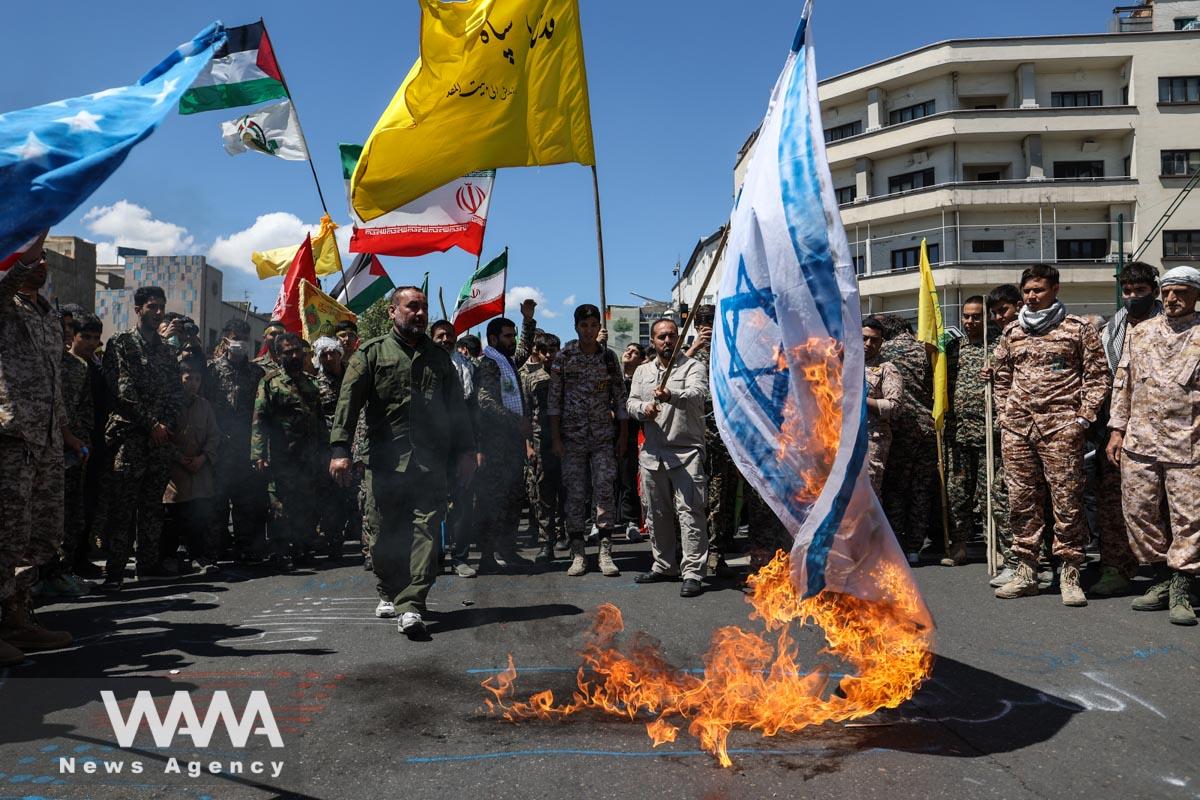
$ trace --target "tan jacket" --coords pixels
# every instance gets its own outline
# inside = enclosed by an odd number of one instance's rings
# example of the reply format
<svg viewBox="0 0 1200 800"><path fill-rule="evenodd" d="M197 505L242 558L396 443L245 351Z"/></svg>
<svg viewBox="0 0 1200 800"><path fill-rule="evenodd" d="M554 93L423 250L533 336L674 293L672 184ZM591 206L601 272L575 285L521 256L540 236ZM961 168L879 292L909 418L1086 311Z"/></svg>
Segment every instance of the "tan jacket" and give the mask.
<svg viewBox="0 0 1200 800"><path fill-rule="evenodd" d="M1074 424L1080 418L1093 423L1109 391L1110 375L1098 333L1092 325L1082 318L1068 314L1060 324L1044 335L1036 336L1027 333L1016 320L1007 327L995 350L995 401L999 427L1025 437L1044 437Z"/></svg>
<svg viewBox="0 0 1200 800"><path fill-rule="evenodd" d="M1114 380L1114 392L1109 426L1114 430L1125 431L1123 450L1166 463L1190 465L1200 464L1200 315L1194 314L1184 320L1173 320L1161 315L1145 321L1130 329Z"/></svg>
<svg viewBox="0 0 1200 800"><path fill-rule="evenodd" d="M654 420L646 419L644 406L654 400L654 391L662 380L665 369L656 358L639 366L633 376L627 404L628 415L642 422L645 441L639 455L639 466L653 471L661 465L671 468L685 466L698 457L703 460L705 452L705 401L708 395L707 370L702 363L679 352L666 387L672 394L669 401L659 403L659 412Z"/></svg>
<svg viewBox="0 0 1200 800"><path fill-rule="evenodd" d="M191 473L178 462L171 464L171 477L163 496L163 503L180 503L214 496L214 465L217 460L221 437L211 405L203 398L198 396L182 409L171 441L180 458L203 454L206 462L197 472Z"/></svg>
<svg viewBox="0 0 1200 800"><path fill-rule="evenodd" d="M17 264L0 276L0 436L23 439L29 448L37 452L48 445L56 451L61 449L60 426L66 419L62 394L60 369L63 349L61 316L39 295L35 301L18 294L17 290L33 267Z"/></svg>
<svg viewBox="0 0 1200 800"><path fill-rule="evenodd" d="M865 367L865 371L868 397L879 401L877 411L873 410L868 413L868 430L872 435L890 433L890 421L902 401L904 388L903 379L893 364L876 358L873 362L868 362Z"/></svg>

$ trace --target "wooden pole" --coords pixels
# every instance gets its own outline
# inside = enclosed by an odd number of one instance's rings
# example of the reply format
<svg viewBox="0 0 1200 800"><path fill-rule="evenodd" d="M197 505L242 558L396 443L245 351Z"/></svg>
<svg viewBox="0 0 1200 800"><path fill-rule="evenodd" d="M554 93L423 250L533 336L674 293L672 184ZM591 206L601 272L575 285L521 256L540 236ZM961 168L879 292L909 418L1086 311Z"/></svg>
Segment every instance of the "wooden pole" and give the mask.
<svg viewBox="0 0 1200 800"><path fill-rule="evenodd" d="M595 215L599 268L600 309L604 325L607 329L608 313L606 298L606 286L605 263L602 228L600 199L597 170L596 166L592 164L591 169L594 195Z"/></svg>
<svg viewBox="0 0 1200 800"><path fill-rule="evenodd" d="M993 417L993 407L992 384L990 376L991 365L987 334L988 312L986 296L984 302L984 331L983 335L984 357L984 366L989 372L989 377L984 386L985 418L986 497L986 514L985 525L987 548L988 572L991 577L997 575L996 560L997 547L995 526L993 516L993 499L992 495L995 477L994 468Z"/></svg>
<svg viewBox="0 0 1200 800"><path fill-rule="evenodd" d="M942 509L943 539L946 556L949 559L950 543L950 529L944 453L943 440L943 433L941 429L936 429L936 440L938 463L939 481ZM944 353L940 356L945 357Z"/></svg>
<svg viewBox="0 0 1200 800"><path fill-rule="evenodd" d="M703 299L705 291L723 255L727 243L731 225L727 223L724 229L717 249L704 280L699 289L696 296L698 301ZM694 312L687 315L671 355L662 379L659 385L660 390L665 388L676 360L677 355L681 348L687 333L695 316Z"/></svg>

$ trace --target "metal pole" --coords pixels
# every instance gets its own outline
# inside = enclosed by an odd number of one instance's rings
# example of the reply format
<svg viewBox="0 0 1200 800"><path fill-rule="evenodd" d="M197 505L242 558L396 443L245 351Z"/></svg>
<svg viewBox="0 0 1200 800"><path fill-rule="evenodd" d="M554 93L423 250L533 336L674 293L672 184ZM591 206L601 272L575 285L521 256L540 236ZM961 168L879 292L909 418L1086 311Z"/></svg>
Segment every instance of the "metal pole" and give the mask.
<svg viewBox="0 0 1200 800"><path fill-rule="evenodd" d="M1124 213L1119 213L1117 218L1118 232L1118 265L1116 274L1114 275L1115 283L1115 305L1118 310L1122 307L1122 295L1120 281L1120 276L1124 268Z"/></svg>
<svg viewBox="0 0 1200 800"><path fill-rule="evenodd" d="M591 169L594 194L595 214L599 267L600 308L605 327L607 327L608 313L606 298L605 263L603 241L600 200L597 170L596 166L592 164Z"/></svg>
<svg viewBox="0 0 1200 800"><path fill-rule="evenodd" d="M993 517L993 488L995 479L993 429L993 403L992 384L990 376L991 363L988 342L988 311L987 296L984 295L984 327L983 331L984 365L989 377L984 386L985 418L986 498L986 516L985 525L987 548L988 574L993 577L997 574L996 559L997 546L995 525Z"/></svg>

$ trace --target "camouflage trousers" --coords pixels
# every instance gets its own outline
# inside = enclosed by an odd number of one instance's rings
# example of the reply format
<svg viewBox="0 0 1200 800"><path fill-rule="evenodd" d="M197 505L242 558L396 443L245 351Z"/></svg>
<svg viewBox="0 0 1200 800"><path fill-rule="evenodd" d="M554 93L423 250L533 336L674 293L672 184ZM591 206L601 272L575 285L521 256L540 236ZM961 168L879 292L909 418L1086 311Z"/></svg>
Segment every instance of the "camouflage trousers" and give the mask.
<svg viewBox="0 0 1200 800"><path fill-rule="evenodd" d="M212 523L222 547L231 547L238 553L262 555L266 548L265 532L268 507L267 487L264 479L250 464L248 458L249 444L242 448L231 445L222 449L215 471L215 495L213 499ZM232 519L232 539L229 535L229 526Z"/></svg>
<svg viewBox="0 0 1200 800"><path fill-rule="evenodd" d="M478 546L485 559L493 553L507 553L514 549L524 490L523 484L525 447L523 438L518 435L506 440L506 445L484 453L484 460L475 477L475 509L478 522Z"/></svg>
<svg viewBox="0 0 1200 800"><path fill-rule="evenodd" d="M1082 564L1088 536L1082 501L1084 480L1083 459L1084 431L1076 424L1039 438L1022 436L1007 430L1002 431L1002 446L1011 510L1014 557L1036 566L1039 557L1045 519L1045 500L1049 498L1054 518L1053 554L1067 564Z"/></svg>
<svg viewBox="0 0 1200 800"><path fill-rule="evenodd" d="M116 444L112 465L105 479L104 491L108 498L107 534L108 556L106 571L108 577L118 579L123 576L126 564L136 545L136 558L138 567L156 567L159 563L163 521L162 497L170 477L170 465L176 452L172 446L154 446L147 437L134 434L122 442Z"/></svg>
<svg viewBox="0 0 1200 800"><path fill-rule="evenodd" d="M883 483L883 508L890 524L905 552L917 552L922 548L927 530L933 518L934 495L938 493L936 439L931 427L915 424L893 424L892 432L893 436Z"/></svg>
<svg viewBox="0 0 1200 800"><path fill-rule="evenodd" d="M53 570L58 573L70 573L77 562L77 558L86 559L89 551L84 504L84 492L86 465L78 463L64 469L64 531L60 549L61 555Z"/></svg>
<svg viewBox="0 0 1200 800"><path fill-rule="evenodd" d="M953 443L949 449L947 487L951 527L951 541L955 543L966 543L978 529L986 514L986 452L984 447Z"/></svg>
<svg viewBox="0 0 1200 800"><path fill-rule="evenodd" d="M1001 448L998 443L993 450L994 475L992 489L992 516L996 539L997 553L1003 558L1005 566L1013 568L1017 567L1017 559L1012 553L1013 538L1007 485L1004 466L1001 456Z"/></svg>
<svg viewBox="0 0 1200 800"><path fill-rule="evenodd" d="M435 540L446 509L447 486L445 473L424 472L413 463L403 472L367 469L364 484L368 521L363 528L368 532L370 552L379 597L393 602L398 613L426 611L426 599L436 579L437 563Z"/></svg>
<svg viewBox="0 0 1200 800"><path fill-rule="evenodd" d="M729 549L737 529L735 514L740 473L736 469L725 445L716 431L708 427L705 434L708 484L707 489L707 533L710 553L722 555Z"/></svg>
<svg viewBox="0 0 1200 800"><path fill-rule="evenodd" d="M0 436L0 474L3 478L0 494L0 512L3 516L4 531L0 538L0 602L18 594L25 594L39 578L39 568L49 564L57 558L63 533L63 490L64 468L60 433L55 430L48 434L46 446L33 451L22 438Z"/></svg>
<svg viewBox="0 0 1200 800"><path fill-rule="evenodd" d="M1124 451L1120 460L1121 481L1124 491L1123 510L1133 549L1139 562L1145 564L1166 564L1170 569L1192 575L1200 573L1200 465L1169 464Z"/></svg>
<svg viewBox="0 0 1200 800"><path fill-rule="evenodd" d="M1113 567L1123 576L1129 578L1136 574L1139 561L1135 558L1122 509L1121 469L1107 460L1103 447L1098 447L1094 455L1096 512L1095 516L1100 548L1100 564Z"/></svg>
<svg viewBox="0 0 1200 800"><path fill-rule="evenodd" d="M566 441L562 463L562 479L565 492L565 527L568 538L573 541L584 539L591 510L588 503L589 491L595 514L595 522L602 538L609 538L615 522L614 489L616 474L615 442L611 438L598 441Z"/></svg>
<svg viewBox="0 0 1200 800"><path fill-rule="evenodd" d="M549 446L539 447L532 459L527 460L525 468L526 492L533 510L538 530L538 541L543 544L554 542L562 532L564 494L562 486L562 466L560 460Z"/></svg>
<svg viewBox="0 0 1200 800"><path fill-rule="evenodd" d="M888 456L891 448L892 436L890 425L885 421L872 427L869 433L867 463L869 478L876 495L882 500L883 494L883 483Z"/></svg>
<svg viewBox="0 0 1200 800"><path fill-rule="evenodd" d="M319 475L314 483L312 471L293 468L279 469L273 467L268 491L269 503L268 531L270 550L273 554L303 554L316 546L318 523L329 496L329 484Z"/></svg>

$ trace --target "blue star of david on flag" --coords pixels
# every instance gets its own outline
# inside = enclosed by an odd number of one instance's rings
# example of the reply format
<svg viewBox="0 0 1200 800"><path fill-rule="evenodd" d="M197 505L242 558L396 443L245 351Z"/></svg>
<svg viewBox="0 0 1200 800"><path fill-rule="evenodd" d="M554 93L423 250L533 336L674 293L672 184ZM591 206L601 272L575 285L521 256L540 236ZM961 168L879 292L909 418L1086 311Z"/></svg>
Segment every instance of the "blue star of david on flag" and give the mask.
<svg viewBox="0 0 1200 800"><path fill-rule="evenodd" d="M45 230L62 221L82 203L117 169L135 145L150 135L226 39L225 28L215 22L168 55L133 85L112 88L75 98L0 114L0 257L13 252Z"/></svg>
<svg viewBox="0 0 1200 800"><path fill-rule="evenodd" d="M722 438L741 473L779 518L792 537L791 562L794 579L808 597L826 590L879 599L880 569L909 570L867 476L868 427L864 360L857 284L830 177L822 129L812 48L809 43L810 0L774 91L733 210L714 332L710 379L716 419Z"/></svg>

